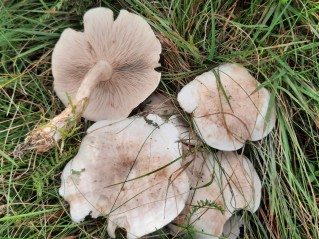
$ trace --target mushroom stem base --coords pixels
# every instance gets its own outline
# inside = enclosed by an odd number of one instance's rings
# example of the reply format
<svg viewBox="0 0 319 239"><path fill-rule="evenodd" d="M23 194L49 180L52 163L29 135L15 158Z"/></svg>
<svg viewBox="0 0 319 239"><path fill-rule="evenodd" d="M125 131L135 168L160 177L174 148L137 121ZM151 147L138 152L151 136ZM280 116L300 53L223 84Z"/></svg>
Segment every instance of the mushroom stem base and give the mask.
<svg viewBox="0 0 319 239"><path fill-rule="evenodd" d="M39 126L32 130L26 138L24 143L16 147L14 154L17 155L21 155L22 151L31 150L35 149L37 153L38 152L45 152L52 148L56 146L57 144L64 136L69 135L72 130L76 125L78 121L81 117L84 110L83 106L86 101L84 99L75 105L68 105L62 112L47 123L45 125Z"/></svg>

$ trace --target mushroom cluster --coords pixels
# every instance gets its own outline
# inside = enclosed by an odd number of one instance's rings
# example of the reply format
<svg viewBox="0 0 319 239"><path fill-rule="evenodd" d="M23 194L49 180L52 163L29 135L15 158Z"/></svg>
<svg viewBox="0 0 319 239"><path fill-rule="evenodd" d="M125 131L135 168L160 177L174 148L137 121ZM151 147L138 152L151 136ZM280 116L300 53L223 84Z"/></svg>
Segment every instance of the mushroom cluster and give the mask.
<svg viewBox="0 0 319 239"><path fill-rule="evenodd" d="M223 235L230 238L237 238L243 220L234 213L238 210L244 209L253 213L258 209L261 198L261 183L258 175L249 159L235 150L242 148L247 140L256 141L266 136L275 126L275 110L269 106L270 94L241 66L234 64L224 64L197 77L183 88L178 95L177 100L182 109L191 115L192 124L187 121L187 115L182 115L177 105L172 103L171 99L157 93L149 97L159 84L160 74L154 69L159 66L160 44L151 28L143 18L121 9L119 16L114 20L112 11L105 8L95 8L84 14L84 33L68 29L63 32L53 52L52 65L55 92L67 108L47 124L34 130L26 140L26 144L30 145L39 152L46 151L54 146L62 136L63 130L69 130L80 117L97 122L88 129L77 154L64 168L61 178L60 194L70 205L70 216L74 222L81 222L88 216L94 218L105 216L108 220L108 234L114 238L117 226L126 230L128 238L138 238L155 231L167 225L174 233L185 232L191 226L194 238L217 238ZM127 118L131 110L144 101L145 108L143 114ZM220 150L216 153L210 147Z"/></svg>
<svg viewBox="0 0 319 239"><path fill-rule="evenodd" d="M261 88L259 83L241 66L229 63L217 67L210 71L198 76L181 90L177 98L182 109L191 115L198 136L209 146L221 150L215 154L201 150L196 151L184 158L183 163L187 168L191 186L190 194L183 212L169 226L174 233L187 232L191 226L194 238L218 238L222 236L229 238L236 238L239 234L239 229L243 224L242 219L233 213L237 210L244 209L253 213L258 209L261 198L261 182L256 171L248 158L235 152L243 146L247 140L256 141L268 135L275 125L275 110L269 106L270 94L265 88Z"/></svg>

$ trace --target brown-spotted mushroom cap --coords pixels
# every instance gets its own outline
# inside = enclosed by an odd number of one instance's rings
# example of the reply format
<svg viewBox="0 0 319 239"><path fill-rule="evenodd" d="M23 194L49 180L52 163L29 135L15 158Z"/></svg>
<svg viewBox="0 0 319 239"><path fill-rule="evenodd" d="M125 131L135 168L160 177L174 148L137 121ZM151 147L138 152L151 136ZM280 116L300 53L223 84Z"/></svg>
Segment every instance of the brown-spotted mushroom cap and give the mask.
<svg viewBox="0 0 319 239"><path fill-rule="evenodd" d="M87 119L95 121L106 119L117 119L123 117L127 117L131 111L151 94L159 84L161 74L153 69L160 66L159 59L161 51L161 45L148 23L141 17L122 9L115 21L112 12L110 9L100 7L87 11L84 16L84 32L79 32L72 29L66 29L62 34L54 49L52 60L52 70L54 78L54 89L59 97L65 105L69 105L69 95L73 101L81 100L81 97L89 97L89 103L83 115Z"/></svg>
<svg viewBox="0 0 319 239"><path fill-rule="evenodd" d="M108 216L108 232L111 237L115 237L116 226L127 230L127 238L137 238L159 229L173 220L183 209L189 193L189 185L187 173L181 170L177 130L172 124L164 123L157 115L150 115L146 117L137 117L116 121L99 121L88 129L88 133L81 144L79 152L65 167L62 174L62 182L59 192L70 205L70 212L72 220L76 222L83 221L86 216L90 215L94 218L101 216Z"/></svg>
<svg viewBox="0 0 319 239"><path fill-rule="evenodd" d="M275 118L274 109L272 109L270 118L268 122L265 121L266 116L270 99L270 93L264 88L255 91L259 84L243 67L235 64L224 64L211 71L204 73L196 78L184 87L178 95L178 101L181 107L187 112L192 114L195 125L199 135L209 145L220 150L229 151L233 151L239 149L245 144L246 140L250 140L254 141L259 140L266 136L273 128L275 124Z"/></svg>
<svg viewBox="0 0 319 239"><path fill-rule="evenodd" d="M218 152L215 156L211 153L198 152L197 154L188 156L185 161L185 165L189 164L187 169L190 180L192 190L190 194L184 210L174 222L175 226L171 223L170 227L175 233L181 231L186 227L191 225L196 231L195 238L218 238L223 232L224 225L231 216L235 210L244 209L254 212L258 209L261 197L261 182L251 162L244 156L231 152ZM176 226L177 225L183 225L183 227ZM219 208L213 206L217 205Z"/></svg>

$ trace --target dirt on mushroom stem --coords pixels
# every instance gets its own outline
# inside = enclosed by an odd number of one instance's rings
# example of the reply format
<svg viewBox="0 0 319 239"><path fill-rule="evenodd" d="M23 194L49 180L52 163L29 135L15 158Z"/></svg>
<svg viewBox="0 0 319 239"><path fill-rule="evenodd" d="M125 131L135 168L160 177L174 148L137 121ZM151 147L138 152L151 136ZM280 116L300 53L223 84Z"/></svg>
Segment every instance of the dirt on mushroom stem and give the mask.
<svg viewBox="0 0 319 239"><path fill-rule="evenodd" d="M35 149L37 153L38 152L45 152L52 148L56 146L58 142L63 138L63 134L67 134L72 131L76 124L80 119L85 109L88 104L89 98L92 91L97 84L103 77L103 80L107 80L111 78L113 71L112 67L108 62L104 60L100 60L91 68L85 76L78 91L76 95L74 104L69 104L59 115L55 117L48 123L44 125L37 127L29 133L23 144L17 146L14 153L13 153L15 157L20 157L23 155L23 151Z"/></svg>
<svg viewBox="0 0 319 239"><path fill-rule="evenodd" d="M25 151L32 150L36 150L37 153L45 152L52 148L56 146L58 142L62 139L63 135L68 133L72 131L81 117L88 103L88 98L81 99L76 105L72 104L68 105L62 112L47 123L43 125L37 127L30 132L23 143L18 145L13 152L13 156L16 158L22 157Z"/></svg>

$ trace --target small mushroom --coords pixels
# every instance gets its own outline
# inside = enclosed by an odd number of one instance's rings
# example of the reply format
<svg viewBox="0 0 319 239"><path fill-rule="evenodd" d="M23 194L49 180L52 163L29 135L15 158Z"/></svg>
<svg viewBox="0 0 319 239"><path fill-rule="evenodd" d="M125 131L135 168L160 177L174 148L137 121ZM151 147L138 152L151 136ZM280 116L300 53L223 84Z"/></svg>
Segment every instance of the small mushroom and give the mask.
<svg viewBox="0 0 319 239"><path fill-rule="evenodd" d="M215 156L211 153L199 152L197 154L188 156L183 165L188 165L187 169L191 185L191 191L185 208L179 216L169 227L176 233L185 232L184 228L191 226L195 231L195 238L218 238L223 232L224 225L236 210L241 209L245 209L254 212L258 209L261 198L261 182L252 164L246 157L233 152L218 152Z"/></svg>
<svg viewBox="0 0 319 239"><path fill-rule="evenodd" d="M151 114L155 114L159 116L163 119L166 120L172 116L173 115L177 114L178 112L177 108L173 106L172 100L163 94L161 93L153 93L147 100L146 104L143 110L143 112Z"/></svg>
<svg viewBox="0 0 319 239"><path fill-rule="evenodd" d="M270 114L269 121L265 121L270 99L270 93L264 88L256 89L260 84L241 66L234 64L225 64L216 68L197 77L183 88L178 95L178 101L181 107L187 112L192 114L196 129L200 137L210 146L223 151L233 151L242 148L247 140L257 141L263 138L272 130L275 124L275 116L274 109L270 109Z"/></svg>
<svg viewBox="0 0 319 239"><path fill-rule="evenodd" d="M192 146L198 144L200 141L196 135L194 131L189 128L189 125L183 117L179 113L178 109L174 105L171 99L162 94L158 93L153 93L148 99L144 108L143 112L146 113L157 114L163 119L175 125L179 132L179 138L183 145L190 145Z"/></svg>
<svg viewBox="0 0 319 239"><path fill-rule="evenodd" d="M171 222L183 209L189 193L189 185L187 173L181 169L178 136L178 131L172 124L163 122L158 115L149 115L145 117L135 117L116 121L109 120L97 122L90 127L77 155L67 164L62 173L62 181L59 192L70 205L70 212L73 222L81 222L89 215L94 218L101 216L108 216L108 232L111 237L115 237L115 227L124 228L127 232L127 238L137 238L157 230Z"/></svg>
<svg viewBox="0 0 319 239"><path fill-rule="evenodd" d="M223 237L227 238L228 239L236 239L239 237L240 233L240 228L244 225L243 218L235 214L228 219L224 225L223 230L223 234L222 232Z"/></svg>
<svg viewBox="0 0 319 239"><path fill-rule="evenodd" d="M185 121L181 115L174 115L169 118L168 122L173 123L171 124L175 125L179 132L179 137L180 141L182 144L182 146L185 146L187 152L189 146L191 147L197 145L201 143L200 139L197 136L194 130L193 130L189 128L189 124Z"/></svg>
<svg viewBox="0 0 319 239"><path fill-rule="evenodd" d="M65 29L54 49L52 57L52 71L54 78L54 90L67 108L47 124L34 130L27 139L28 143L40 152L46 151L55 145L61 137L61 129L68 129L83 115L85 119L96 121L106 119L116 119L129 116L130 112L151 94L159 84L161 74L154 69L159 66L159 59L161 51L161 45L148 23L141 17L125 10L121 10L118 17L114 21L113 12L109 9L100 7L87 11L84 16L84 32L78 32L72 29Z"/></svg>

